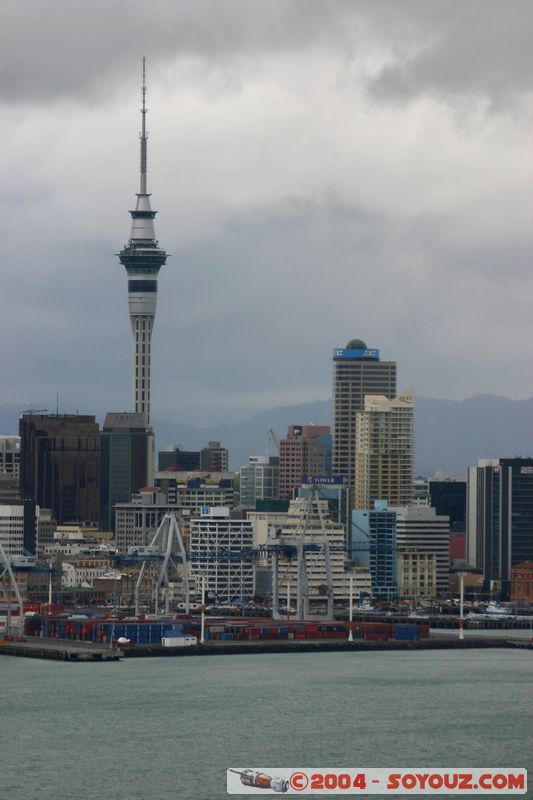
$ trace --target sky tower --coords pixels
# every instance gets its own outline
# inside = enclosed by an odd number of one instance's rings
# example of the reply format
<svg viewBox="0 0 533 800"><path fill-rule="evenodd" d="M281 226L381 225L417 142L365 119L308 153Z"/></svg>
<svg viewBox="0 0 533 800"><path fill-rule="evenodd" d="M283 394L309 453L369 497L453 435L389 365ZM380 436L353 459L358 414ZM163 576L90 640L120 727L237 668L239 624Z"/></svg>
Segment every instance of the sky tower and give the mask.
<svg viewBox="0 0 533 800"><path fill-rule="evenodd" d="M151 210L150 195L147 191L147 156L145 59L143 56L142 69L142 106L141 110L142 126L140 137L140 190L137 194L136 208L130 212L132 219L131 231L128 243L119 253L120 262L125 266L128 276L128 296L129 312L134 342L134 412L145 414L147 426L150 420L151 344L151 339L157 300L157 279L160 268L166 263L167 253L159 247L155 235L154 220L156 212Z"/></svg>

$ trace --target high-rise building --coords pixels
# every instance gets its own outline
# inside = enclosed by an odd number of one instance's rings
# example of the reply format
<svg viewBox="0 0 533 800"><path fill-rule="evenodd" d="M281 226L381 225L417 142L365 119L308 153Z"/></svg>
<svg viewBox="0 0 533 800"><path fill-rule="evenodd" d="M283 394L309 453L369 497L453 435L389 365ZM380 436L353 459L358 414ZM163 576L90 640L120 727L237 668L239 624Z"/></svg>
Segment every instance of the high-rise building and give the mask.
<svg viewBox="0 0 533 800"><path fill-rule="evenodd" d="M373 508L366 510L353 510L352 516L351 555L355 563L369 568L372 580L372 596L376 598L392 599L398 595L397 572L396 513L393 509L389 508L386 501L375 501Z"/></svg>
<svg viewBox="0 0 533 800"><path fill-rule="evenodd" d="M430 503L436 510L437 514L450 516L450 527L453 532L464 533L466 529L466 503L467 485L465 479L451 476L443 478L436 476L429 479L429 487Z"/></svg>
<svg viewBox="0 0 533 800"><path fill-rule="evenodd" d="M46 415L35 413L26 413L20 418L19 428L21 438L20 493L21 500L31 500L39 506L49 509L57 522L85 521L98 524L99 518L99 487L100 431L94 416L73 414L69 415Z"/></svg>
<svg viewBox="0 0 533 800"><path fill-rule="evenodd" d="M208 472L228 472L229 458L228 450L220 445L220 441L210 441L207 446L200 451L200 470Z"/></svg>
<svg viewBox="0 0 533 800"><path fill-rule="evenodd" d="M290 499L294 497L296 489L302 485L302 480L307 476L323 476L327 474L328 468L328 451L331 447L330 432L329 426L302 425L291 425L288 429L287 437L280 440L279 459L279 499Z"/></svg>
<svg viewBox="0 0 533 800"><path fill-rule="evenodd" d="M241 467L240 472L239 490L240 494L240 506L244 508L255 509L257 500L273 500L278 498L279 457L263 456L251 456L248 465Z"/></svg>
<svg viewBox="0 0 533 800"><path fill-rule="evenodd" d="M433 596L444 595L449 592L449 546L450 532L449 517L442 515L437 515L434 508L424 505L418 506L396 508L397 539L398 554L407 552L412 553L435 554L436 576L436 583ZM425 555L421 562L427 561ZM415 558L411 556L411 561Z"/></svg>
<svg viewBox="0 0 533 800"><path fill-rule="evenodd" d="M366 395L381 395L392 400L396 395L396 362L381 361L379 350L367 347L365 342L359 339L349 341L346 348L336 348L333 352L333 473L348 478L349 486L355 491L356 479L356 412L364 410L364 399Z"/></svg>
<svg viewBox="0 0 533 800"><path fill-rule="evenodd" d="M502 599L509 599L511 588L511 568L515 565L533 560L533 458L504 458L500 459L481 459L477 467L469 467L468 472L467 505L467 556L469 565L483 570L485 592L499 593Z"/></svg>
<svg viewBox="0 0 533 800"><path fill-rule="evenodd" d="M115 530L115 524L113 507L117 503L129 503L132 495L142 487L152 484L154 475L153 464L154 442L153 432L146 425L146 419L144 413L107 413L101 435L100 485L100 530Z"/></svg>
<svg viewBox="0 0 533 800"><path fill-rule="evenodd" d="M414 414L413 391L409 390L391 400L383 396L366 395L364 399L364 410L356 412L355 477L355 507L361 509L370 509L376 500L385 500L392 506L408 505L411 501L413 489L414 447Z"/></svg>
<svg viewBox="0 0 533 800"><path fill-rule="evenodd" d="M154 225L155 211L151 209L150 196L147 190L147 154L145 61L143 57L142 108L141 112L142 126L140 138L140 187L135 210L130 211L132 222L130 237L128 243L119 253L120 262L125 266L128 276L128 294L129 312L134 342L134 411L145 415L147 425L150 420L151 382L151 340L156 308L158 275L167 258L166 252L158 246Z"/></svg>

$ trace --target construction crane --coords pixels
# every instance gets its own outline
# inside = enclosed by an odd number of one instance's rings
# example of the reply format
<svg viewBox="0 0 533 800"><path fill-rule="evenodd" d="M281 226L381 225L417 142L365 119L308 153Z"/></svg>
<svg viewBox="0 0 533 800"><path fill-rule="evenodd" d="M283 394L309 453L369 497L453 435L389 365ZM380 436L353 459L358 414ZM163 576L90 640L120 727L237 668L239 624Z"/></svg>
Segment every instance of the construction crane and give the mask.
<svg viewBox="0 0 533 800"><path fill-rule="evenodd" d="M278 455L280 454L280 443L278 438L273 429L270 429L269 433L270 433L271 438L276 448Z"/></svg>

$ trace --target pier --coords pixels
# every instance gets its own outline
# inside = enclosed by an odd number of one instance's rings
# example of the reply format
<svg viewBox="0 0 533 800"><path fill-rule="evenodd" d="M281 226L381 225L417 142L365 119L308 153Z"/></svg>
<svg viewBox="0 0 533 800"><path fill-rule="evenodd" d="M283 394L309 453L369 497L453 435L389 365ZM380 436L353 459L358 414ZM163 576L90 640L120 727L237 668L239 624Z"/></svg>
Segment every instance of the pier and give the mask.
<svg viewBox="0 0 533 800"><path fill-rule="evenodd" d="M108 646L86 642L42 638L38 637L26 637L24 641L0 641L0 655L70 662L91 662L118 661L122 655L122 650L116 647L109 648Z"/></svg>

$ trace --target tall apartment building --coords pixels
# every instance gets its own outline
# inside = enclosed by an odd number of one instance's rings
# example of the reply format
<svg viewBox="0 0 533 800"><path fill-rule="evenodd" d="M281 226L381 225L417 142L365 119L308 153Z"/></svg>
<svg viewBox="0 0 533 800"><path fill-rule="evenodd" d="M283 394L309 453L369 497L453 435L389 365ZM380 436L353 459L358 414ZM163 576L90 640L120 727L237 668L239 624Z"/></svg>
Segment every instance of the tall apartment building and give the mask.
<svg viewBox="0 0 533 800"><path fill-rule="evenodd" d="M390 599L398 596L397 567L397 550L396 511L388 507L387 501L376 501L373 508L365 510L353 510L352 516L351 551L352 559L358 564L369 568L372 580L372 597Z"/></svg>
<svg viewBox="0 0 533 800"><path fill-rule="evenodd" d="M0 436L0 474L5 475L17 480L19 479L20 467L20 436Z"/></svg>
<svg viewBox="0 0 533 800"><path fill-rule="evenodd" d="M481 459L477 467L468 468L467 484L467 556L469 565L483 570L485 592L498 591L503 599L509 599L511 590L511 569L514 565L533 560L533 458L503 458L499 459Z"/></svg>
<svg viewBox="0 0 533 800"><path fill-rule="evenodd" d="M144 413L123 412L121 413L107 413L101 435L100 481L100 529L105 530L115 530L114 508L115 503L130 502L132 494L136 492L142 487L153 484L154 434L146 425L146 417Z"/></svg>
<svg viewBox="0 0 533 800"><path fill-rule="evenodd" d="M364 399L366 395L381 395L389 399L396 397L396 362L381 361L379 350L368 348L365 342L359 339L349 341L346 348L336 348L333 352L333 473L348 478L349 485L355 492L356 480L356 413L364 409ZM352 503L355 498L353 494Z"/></svg>
<svg viewBox="0 0 533 800"><path fill-rule="evenodd" d="M300 425L291 425L288 429L287 437L280 440L279 465L279 498L284 500L293 498L296 489L301 485L303 476L322 476L327 473L328 459L328 453L330 446L330 426Z"/></svg>
<svg viewBox="0 0 533 800"><path fill-rule="evenodd" d="M240 498L239 503L242 508L255 509L257 500L273 500L278 498L279 466L279 458L270 456L251 456L248 464L240 468L239 490Z"/></svg>
<svg viewBox="0 0 533 800"><path fill-rule="evenodd" d="M191 520L190 529L190 544L191 574L200 586L201 577L205 577L207 591L220 606L250 601L254 594L254 563L252 553L254 534L252 523L248 520L231 518L229 508L213 508L206 510L202 516Z"/></svg>
<svg viewBox="0 0 533 800"><path fill-rule="evenodd" d="M435 554L436 582L434 596L447 594L449 590L449 551L450 529L449 517L444 515L437 515L435 509L429 506L421 505L420 506L402 507L396 509L397 539L398 554L415 551L421 554Z"/></svg>
<svg viewBox="0 0 533 800"><path fill-rule="evenodd" d="M364 401L364 410L356 413L355 488L355 507L361 509L370 509L376 500L385 500L392 506L408 505L412 501L414 458L414 392L409 390L391 400L383 396L366 395Z"/></svg>
<svg viewBox="0 0 533 800"><path fill-rule="evenodd" d="M228 450L220 445L220 441L210 441L207 446L200 451L200 467L201 471L214 472L227 472L229 467L229 457Z"/></svg>
<svg viewBox="0 0 533 800"><path fill-rule="evenodd" d="M21 442L20 473L20 495L23 500L29 499L40 506L50 509L55 520L59 523L73 521L87 521L99 523L99 488L100 430L94 416L73 414L69 415L49 415L26 413L20 418L19 427Z"/></svg>

